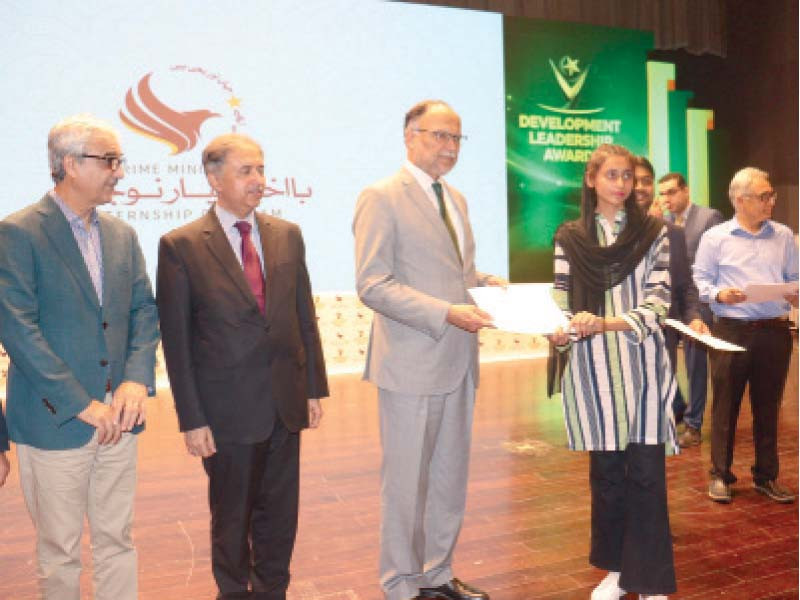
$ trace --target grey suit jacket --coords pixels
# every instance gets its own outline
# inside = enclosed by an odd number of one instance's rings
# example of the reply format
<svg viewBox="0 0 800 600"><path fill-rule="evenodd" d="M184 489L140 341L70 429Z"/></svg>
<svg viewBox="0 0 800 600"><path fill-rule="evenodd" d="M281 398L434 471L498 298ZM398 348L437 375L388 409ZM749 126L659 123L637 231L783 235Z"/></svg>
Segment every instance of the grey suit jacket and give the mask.
<svg viewBox="0 0 800 600"><path fill-rule="evenodd" d="M102 243L104 280L102 306L98 301L90 276L67 219L49 194L38 202L10 216L0 224L0 338L11 359L7 385L7 414L10 436L13 441L45 449L79 448L90 440L95 428L75 417L93 400L103 401L109 377L112 391L125 379L153 388L154 381L155 350L159 339L157 311L141 250L134 231L129 225L102 212L98 213Z"/></svg>
<svg viewBox="0 0 800 600"><path fill-rule="evenodd" d="M450 304L473 303L466 288L484 285L488 276L475 271L475 244L468 217L466 201L454 188L446 186L464 226L463 265L460 261L442 219L414 177L404 168L397 173L366 188L359 196L353 224L355 238L356 284L358 294L363 303L375 311L370 338L364 377L381 388L404 393L422 395L448 393L457 387L469 371L478 385L478 354L477 335L453 326L445 321Z"/></svg>
<svg viewBox="0 0 800 600"><path fill-rule="evenodd" d="M694 263L696 251L699 245L700 238L705 231L723 221L723 216L718 210L690 203L686 212L684 226L683 224L686 243L688 260L690 265ZM670 215L669 220L674 222L674 215Z"/></svg>

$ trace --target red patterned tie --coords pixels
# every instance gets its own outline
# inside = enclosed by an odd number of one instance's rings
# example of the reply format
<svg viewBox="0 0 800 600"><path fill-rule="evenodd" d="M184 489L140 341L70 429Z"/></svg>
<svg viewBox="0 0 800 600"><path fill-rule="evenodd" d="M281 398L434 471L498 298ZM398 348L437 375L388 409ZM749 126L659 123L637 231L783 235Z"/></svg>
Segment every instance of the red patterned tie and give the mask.
<svg viewBox="0 0 800 600"><path fill-rule="evenodd" d="M235 226L240 232L242 240L241 251L243 268L245 277L257 301L260 311L264 314L265 306L265 283L258 254L251 238L251 227L250 223L243 221L236 221Z"/></svg>

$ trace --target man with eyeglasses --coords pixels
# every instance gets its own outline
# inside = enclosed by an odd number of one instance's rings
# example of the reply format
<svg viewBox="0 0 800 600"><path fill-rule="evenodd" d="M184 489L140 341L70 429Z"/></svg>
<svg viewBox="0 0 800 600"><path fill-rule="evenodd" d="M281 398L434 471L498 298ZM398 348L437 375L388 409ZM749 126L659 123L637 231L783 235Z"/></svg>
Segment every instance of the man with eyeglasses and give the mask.
<svg viewBox="0 0 800 600"><path fill-rule="evenodd" d="M486 600L489 595L453 577L452 556L464 515L474 400L479 375L477 330L491 325L490 316L475 306L466 289L478 285L504 285L503 279L475 271L475 246L464 197L442 178L455 166L463 139L460 118L448 104L438 100L427 100L414 105L405 116L404 131L407 160L397 173L366 188L359 197L354 218L357 293L364 303L375 311L364 377L378 387L380 428L383 453L380 580L386 599Z"/></svg>
<svg viewBox="0 0 800 600"><path fill-rule="evenodd" d="M658 193L662 204L669 212L667 219L684 230L689 265L693 264L700 239L705 231L723 221L722 215L718 210L698 205L690 201L690 192L685 179L681 173L673 172L660 177L658 184ZM676 396L673 406L677 421L683 420L684 428L679 437L679 445L684 448L700 445L702 438L701 433L707 398L708 374L708 360L705 346L684 337L683 344L689 391L689 401L688 408L682 396ZM706 302L700 302L700 317L707 328L711 323L711 313Z"/></svg>
<svg viewBox="0 0 800 600"><path fill-rule="evenodd" d="M697 289L692 279L691 268L688 255L684 229L669 220L665 220L670 249L669 268L671 283L671 302L667 316L684 322L694 331L701 335L709 333L709 328L702 319L700 302ZM634 160L635 193L637 205L646 213L659 218L663 218L663 211L660 202L654 199L654 169L648 159L638 155ZM673 370L677 373L677 348L681 335L677 330L667 326L664 331L665 343ZM674 412L682 414L687 407L681 392L678 388L672 404Z"/></svg>
<svg viewBox="0 0 800 600"><path fill-rule="evenodd" d="M777 446L779 409L792 351L791 321L787 318L791 306L798 307L798 291L775 300L758 302L749 301L745 290L749 284L779 284L798 281L798 249L791 229L770 219L777 198L766 172L751 167L737 171L729 185L729 198L735 210L734 218L707 231L700 241L693 272L701 298L709 303L714 315L712 334L745 348L744 352L712 352L711 363L713 396L711 450L711 478L707 495L716 502L731 503L732 497L731 486L737 479L732 470L735 431L744 390L748 383L753 422L755 464L751 467L754 489L777 503L792 503L795 494L777 482L779 468Z"/></svg>
<svg viewBox="0 0 800 600"><path fill-rule="evenodd" d="M7 386L7 414L10 437L17 445L20 480L25 501L36 531L37 574L41 597L47 600L76 600L80 599L81 543L84 517L90 526L95 598L103 600L133 600L137 598L137 557L131 534L136 477L137 433L143 430L148 392L153 390L155 353L159 337L157 311L140 246L131 226L97 209L111 201L115 186L124 175L121 148L114 129L90 115L78 115L59 122L50 131L48 141L50 172L56 186L39 201L0 222L0 339L10 358Z"/></svg>

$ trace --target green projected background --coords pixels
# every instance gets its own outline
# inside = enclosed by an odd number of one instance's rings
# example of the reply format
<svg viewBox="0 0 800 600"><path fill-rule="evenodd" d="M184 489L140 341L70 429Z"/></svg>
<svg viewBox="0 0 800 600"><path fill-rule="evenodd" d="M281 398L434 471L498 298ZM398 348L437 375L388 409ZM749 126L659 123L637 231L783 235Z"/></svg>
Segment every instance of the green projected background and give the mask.
<svg viewBox="0 0 800 600"><path fill-rule="evenodd" d="M647 53L652 47L652 34L639 31L506 17L504 21L509 244L510 277L513 282L552 281L552 239L558 224L577 217L583 168L592 150L601 143L620 143L636 153L648 153Z"/></svg>

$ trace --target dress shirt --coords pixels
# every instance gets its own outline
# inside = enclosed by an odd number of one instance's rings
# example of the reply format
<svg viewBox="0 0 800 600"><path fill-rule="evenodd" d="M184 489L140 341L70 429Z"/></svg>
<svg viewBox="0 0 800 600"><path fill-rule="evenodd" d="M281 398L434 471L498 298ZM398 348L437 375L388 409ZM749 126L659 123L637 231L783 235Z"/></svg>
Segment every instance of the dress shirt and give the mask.
<svg viewBox="0 0 800 600"><path fill-rule="evenodd" d="M438 181L442 184L444 201L448 215L453 225L458 241L459 251L463 257L464 251L464 229L461 215L451 198L444 180L440 178ZM428 174L408 160L406 160L405 167L420 185L436 211L437 215L440 214L438 200L432 186L435 180Z"/></svg>
<svg viewBox="0 0 800 600"><path fill-rule="evenodd" d="M253 210L244 218L240 218L216 204L214 204L214 210L240 265L242 265L242 237L235 224L240 221L245 221L251 225L251 231L250 236L259 258L262 272L266 281L266 271L264 267L263 250L260 238L260 234L258 226L256 222Z"/></svg>
<svg viewBox="0 0 800 600"><path fill-rule="evenodd" d="M90 224L88 230L85 221L70 208L53 190L51 195L63 213L69 224L90 276L100 304L102 307L103 299L103 260L100 229L96 208L91 210L90 217Z"/></svg>
<svg viewBox="0 0 800 600"><path fill-rule="evenodd" d="M716 302L716 297L720 290L726 288L736 288L742 290L750 283L768 284L798 281L798 250L792 231L784 225L767 219L756 234L750 233L742 227L735 216L730 220L722 223L706 231L701 239L693 267L693 276L703 302L708 302L714 315L745 320L767 319L785 316L790 310L790 304L784 301L755 303L747 302L730 305Z"/></svg>

